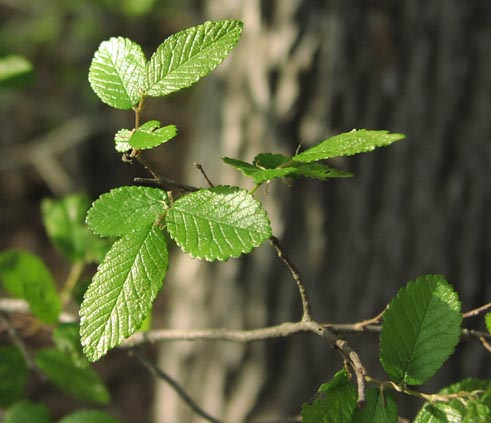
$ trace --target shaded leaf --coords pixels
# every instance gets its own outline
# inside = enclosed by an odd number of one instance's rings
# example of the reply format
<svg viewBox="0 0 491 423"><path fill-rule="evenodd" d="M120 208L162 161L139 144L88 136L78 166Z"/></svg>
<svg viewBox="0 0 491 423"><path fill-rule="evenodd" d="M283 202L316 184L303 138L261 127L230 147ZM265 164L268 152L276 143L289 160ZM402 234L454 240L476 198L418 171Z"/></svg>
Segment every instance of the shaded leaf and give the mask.
<svg viewBox="0 0 491 423"><path fill-rule="evenodd" d="M112 190L104 194L93 203L87 214L87 223L93 232L101 236L120 236L139 228L154 223L158 216L162 214L168 202L168 197L165 191L160 189L140 186L123 186Z"/></svg>
<svg viewBox="0 0 491 423"><path fill-rule="evenodd" d="M45 227L48 235L60 252L69 260L73 262L78 261L90 262L93 261L99 262L105 254L109 247L106 242L94 236L88 229L84 221L90 202L87 195L83 194L72 194L59 199L43 199L41 206L43 221Z"/></svg>
<svg viewBox="0 0 491 423"><path fill-rule="evenodd" d="M243 27L243 23L234 19L214 22L207 22L201 25L189 28L168 37L158 48L151 58L147 66L146 93L151 96L163 96L190 86L209 73L223 61L238 41Z"/></svg>
<svg viewBox="0 0 491 423"><path fill-rule="evenodd" d="M392 396L389 392L384 392L382 396L380 389L376 388L371 388L366 391L366 399L367 403L366 407L356 409L351 423L398 423L398 412L396 403Z"/></svg>
<svg viewBox="0 0 491 423"><path fill-rule="evenodd" d="M6 411L4 418L3 423L51 423L52 421L48 408L43 404L33 403L25 400L15 404Z"/></svg>
<svg viewBox="0 0 491 423"><path fill-rule="evenodd" d="M25 57L17 55L7 55L9 56L0 57L0 88L6 88L4 87L14 88L29 84L33 79L33 71L32 64Z"/></svg>
<svg viewBox="0 0 491 423"><path fill-rule="evenodd" d="M79 323L60 323L55 329L53 333L53 340L57 349L68 357L75 366L80 367L89 367L89 363L83 352L80 340L79 327Z"/></svg>
<svg viewBox="0 0 491 423"><path fill-rule="evenodd" d="M143 95L143 89L146 70L146 60L143 52L140 46L129 39L121 37L113 37L108 40L101 43L93 58L89 71L89 81L92 88L103 102L115 108L122 109L129 109L139 101L141 95Z"/></svg>
<svg viewBox="0 0 491 423"><path fill-rule="evenodd" d="M166 242L162 232L151 225L147 225L125 235L115 243L99 267L93 280L86 292L81 307L80 314L81 320L80 327L81 341L87 358L91 361L96 361L110 349L118 345L126 338L138 330L149 313L152 303L161 287L167 270L168 262L168 255Z"/></svg>
<svg viewBox="0 0 491 423"><path fill-rule="evenodd" d="M452 423L456 422L461 423L486 423L491 421L491 380L470 379L466 379L441 390L439 394L443 395L454 394L459 392L476 393L475 396L465 398L464 402L458 399L453 399L445 403L444 402L426 403L415 418L414 423Z"/></svg>
<svg viewBox="0 0 491 423"><path fill-rule="evenodd" d="M141 125L130 137L129 142L130 146L136 149L148 149L153 148L174 138L177 134L177 129L175 125L170 125L160 128L160 122L153 120Z"/></svg>
<svg viewBox="0 0 491 423"><path fill-rule="evenodd" d="M58 423L121 423L119 420L104 412L96 410L81 410L73 413L62 418Z"/></svg>
<svg viewBox="0 0 491 423"><path fill-rule="evenodd" d="M47 377L56 386L63 392L79 400L103 405L109 403L110 399L110 395L99 376L89 367L80 367L74 364L70 357L66 355L62 352L54 349L42 349L37 352L35 358L36 365Z"/></svg>
<svg viewBox="0 0 491 423"><path fill-rule="evenodd" d="M403 134L393 133L383 130L368 130L362 129L360 130L355 130L332 137L292 157L292 160L299 162L311 162L341 156L351 155L371 151L379 147L387 146L406 137Z"/></svg>
<svg viewBox="0 0 491 423"><path fill-rule="evenodd" d="M462 315L460 311L460 303L457 295L442 275L426 275L418 278L400 289L396 297L391 301L387 310L384 315L380 339L380 358L382 365L394 382L415 385L422 384L436 372L453 352L460 338Z"/></svg>
<svg viewBox="0 0 491 423"><path fill-rule="evenodd" d="M56 291L55 283L51 274L43 262L35 255L29 252L10 250L0 253L0 279L2 280L4 287L12 296L26 300L29 304L31 312L42 321L48 324L56 323L61 309L61 305L59 297Z"/></svg>
<svg viewBox="0 0 491 423"><path fill-rule="evenodd" d="M6 346L4 347L0 347L0 406L4 406L9 405L23 397L26 382L27 380L27 367L23 356L19 349L14 346Z"/></svg>
<svg viewBox="0 0 491 423"><path fill-rule="evenodd" d="M255 247L260 245L271 236L271 227L266 212L258 201L246 191L234 187L222 186L200 190L177 199L166 215L167 228L170 235L183 250L192 256L208 260L225 260L231 257L237 257L244 253L250 252Z"/></svg>
<svg viewBox="0 0 491 423"><path fill-rule="evenodd" d="M315 398L309 403L304 403L301 411L302 421L305 423L351 423L356 407L356 389L349 381L348 373L344 369L336 373L332 381L321 385Z"/></svg>

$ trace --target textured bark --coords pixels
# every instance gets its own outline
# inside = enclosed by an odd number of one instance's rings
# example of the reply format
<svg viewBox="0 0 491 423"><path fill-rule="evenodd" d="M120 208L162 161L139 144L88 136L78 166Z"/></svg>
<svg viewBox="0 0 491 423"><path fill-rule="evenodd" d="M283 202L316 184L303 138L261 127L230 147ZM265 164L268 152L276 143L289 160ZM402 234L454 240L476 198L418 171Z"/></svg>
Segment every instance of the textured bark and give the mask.
<svg viewBox="0 0 491 423"><path fill-rule="evenodd" d="M354 179L327 182L295 182L291 187L276 181L267 192L258 194L272 218L274 234L281 238L305 278L316 318L321 321L357 321L378 313L405 282L424 273L444 273L459 292L465 310L483 303L491 294L488 281L491 274L490 173L491 9L489 0L412 0L405 2L377 1L264 1L212 0L203 2L205 19L236 17L245 21L245 33L231 58L200 86L195 141L188 153L188 162L201 161L214 183L243 183L235 171L217 163L217 157L228 156L251 160L257 152L270 151L292 154L301 142L304 147L351 128L387 129L407 134L407 140L383 150L330 162L357 175ZM160 366L174 376L208 412L233 423L253 418L282 420L299 412L301 404L314 393L318 385L343 365L335 354L323 341L307 335L286 340L245 345L225 343L168 343L160 346ZM169 299L166 326L176 328L226 327L253 328L301 318L300 302L295 284L267 244L249 256L224 263L206 264L176 253L167 284ZM476 344L460 346L455 360L444 368L429 389L463 376L489 376L489 360ZM188 411L165 385L157 384L156 421L195 421ZM372 375L380 376L375 338L352 339ZM195 183L204 184L190 167Z"/></svg>

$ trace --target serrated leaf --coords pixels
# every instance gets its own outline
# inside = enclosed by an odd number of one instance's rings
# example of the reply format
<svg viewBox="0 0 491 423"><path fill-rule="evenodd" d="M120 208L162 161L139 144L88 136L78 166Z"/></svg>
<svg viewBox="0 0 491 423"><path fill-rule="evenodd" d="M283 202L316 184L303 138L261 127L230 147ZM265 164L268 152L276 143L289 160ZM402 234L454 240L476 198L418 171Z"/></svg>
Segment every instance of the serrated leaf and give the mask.
<svg viewBox="0 0 491 423"><path fill-rule="evenodd" d="M384 368L392 380L398 383L413 385L418 385L423 383L433 375L453 352L460 338L462 317L460 310L461 305L457 295L442 275L426 275L418 278L400 289L396 297L391 301L387 310L384 315L380 339L380 359Z"/></svg>
<svg viewBox="0 0 491 423"><path fill-rule="evenodd" d="M133 131L126 129L123 128L118 131L115 135L114 142L115 140L115 148L117 152L124 153L132 149L131 145L129 144L129 140L131 136L133 133Z"/></svg>
<svg viewBox="0 0 491 423"><path fill-rule="evenodd" d="M56 323L61 309L61 305L59 297L56 291L54 279L42 260L32 253L22 251L8 250L0 253L0 279L3 283L4 288L14 297L26 300L29 304L31 312L42 321L48 324Z"/></svg>
<svg viewBox="0 0 491 423"><path fill-rule="evenodd" d="M349 376L345 369L337 372L332 381L321 385L316 396L312 402L303 404L301 413L303 423L350 423L356 407L356 389L349 381Z"/></svg>
<svg viewBox="0 0 491 423"><path fill-rule="evenodd" d="M442 402L426 403L419 412L415 418L414 423L484 423L491 421L491 380L470 379L466 379L441 390L439 394L443 395L454 394L460 392L465 392L469 393L476 392L476 395L472 397L465 397L464 403L458 399L452 399L447 403ZM477 391L483 391L479 395Z"/></svg>
<svg viewBox="0 0 491 423"><path fill-rule="evenodd" d="M264 153L256 156L252 164L236 159L225 157L221 160L240 171L246 176L251 177L254 181L258 185L270 180L287 177L295 178L304 177L322 180L330 178L349 177L353 176L352 174L329 167L319 163L295 163L289 157L278 154Z"/></svg>
<svg viewBox="0 0 491 423"><path fill-rule="evenodd" d="M89 367L89 363L83 352L80 340L80 335L79 333L80 329L78 323L60 323L55 329L53 333L53 340L57 349L68 357L75 366L80 367Z"/></svg>
<svg viewBox="0 0 491 423"><path fill-rule="evenodd" d="M89 81L92 88L103 102L115 108L122 109L129 109L138 102L143 92L146 69L146 60L143 52L140 46L129 39L121 37L113 37L108 40L101 43L92 60L89 71Z"/></svg>
<svg viewBox="0 0 491 423"><path fill-rule="evenodd" d="M85 215L89 207L90 202L87 195L83 194L72 194L59 199L43 199L41 206L43 221L47 234L58 249L67 259L73 262L78 261L90 262L93 261L100 261L107 251L108 247L106 242L94 236L88 229L84 221Z"/></svg>
<svg viewBox="0 0 491 423"><path fill-rule="evenodd" d="M13 346L6 346L4 347L0 347L0 406L4 406L9 405L23 397L26 382L27 380L27 366L23 356L19 349Z"/></svg>
<svg viewBox="0 0 491 423"><path fill-rule="evenodd" d="M243 28L243 23L234 19L214 22L207 22L201 25L189 28L168 37L158 48L151 58L147 66L146 93L151 96L163 96L190 86L209 73L222 62L237 43Z"/></svg>
<svg viewBox="0 0 491 423"><path fill-rule="evenodd" d="M366 400L367 402L366 407L356 409L351 423L398 423L398 418L397 405L391 394L387 392L381 393L380 389L375 388L371 388L366 391Z"/></svg>
<svg viewBox="0 0 491 423"><path fill-rule="evenodd" d="M80 326L81 341L87 358L91 361L96 361L110 349L118 345L125 339L141 327L142 323L149 313L152 303L161 287L167 270L168 262L168 255L166 242L163 233L158 228L148 225L128 233L115 243L99 267L93 280L86 292L80 310L81 321Z"/></svg>
<svg viewBox="0 0 491 423"><path fill-rule="evenodd" d="M375 148L387 146L406 137L402 134L396 133L390 133L384 130L368 130L363 129L359 130L355 130L332 137L292 157L294 161L307 163L340 156L344 156L357 154L374 150Z"/></svg>
<svg viewBox="0 0 491 423"><path fill-rule="evenodd" d="M103 405L109 403L110 399L110 395L99 376L89 367L81 367L77 366L72 362L71 358L60 351L48 348L39 350L36 354L35 359L35 364L49 380L63 392L79 400Z"/></svg>
<svg viewBox="0 0 491 423"><path fill-rule="evenodd" d="M485 316L485 321L486 327L489 333L491 334L491 313L487 313Z"/></svg>
<svg viewBox="0 0 491 423"><path fill-rule="evenodd" d="M184 196L178 199L169 210L166 217L167 228L170 235L181 248L185 252L195 257L211 261L218 260L225 260L231 257L237 257L244 253L248 253L255 247L260 245L271 236L271 227L266 212L258 201L246 191L235 187L225 186L219 186L208 189L204 189Z"/></svg>
<svg viewBox="0 0 491 423"><path fill-rule="evenodd" d="M81 410L73 413L62 418L58 423L121 423L121 421L108 414L104 412L96 410Z"/></svg>
<svg viewBox="0 0 491 423"><path fill-rule="evenodd" d="M130 232L143 226L147 226L154 223L158 216L162 214L168 202L168 197L166 192L160 189L140 186L124 186L112 190L104 194L97 200L92 205L87 214L87 223L93 232L101 236L120 236Z"/></svg>
<svg viewBox="0 0 491 423"><path fill-rule="evenodd" d="M3 423L50 423L52 422L49 410L44 404L33 403L25 400L15 404L6 411L4 418Z"/></svg>
<svg viewBox="0 0 491 423"><path fill-rule="evenodd" d="M160 121L149 121L139 127L131 136L129 140L130 146L136 149L150 149L162 144L174 138L177 134L177 129L175 125L170 125L160 128Z"/></svg>

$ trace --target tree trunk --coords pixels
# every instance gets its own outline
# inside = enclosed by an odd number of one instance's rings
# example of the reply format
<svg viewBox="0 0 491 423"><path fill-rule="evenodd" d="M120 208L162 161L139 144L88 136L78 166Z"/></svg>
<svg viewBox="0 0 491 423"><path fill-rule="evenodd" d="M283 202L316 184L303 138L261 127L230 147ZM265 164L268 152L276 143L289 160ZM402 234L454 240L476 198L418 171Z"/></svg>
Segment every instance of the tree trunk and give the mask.
<svg viewBox="0 0 491 423"><path fill-rule="evenodd" d="M354 322L378 314L403 284L424 273L443 273L458 291L465 310L483 303L490 297L491 253L491 227L489 218L491 169L490 116L491 68L491 3L487 0L411 0L404 2L373 1L253 0L204 1L205 19L241 18L245 23L244 35L229 60L198 87L195 140L188 153L187 166L195 184L205 185L188 163L199 161L215 184L248 184L233 169L218 163L218 157L229 156L251 161L255 154L268 151L290 154L335 134L355 128L386 129L407 134L407 140L376 152L331 161L331 165L355 172L356 178L326 182L302 181L288 185L277 181L257 196L263 201L272 221L274 234L280 238L303 275L317 321ZM298 414L302 405L342 364L335 352L316 336L303 335L288 339L243 345L219 342L180 342L160 345L159 365L176 378L207 412L229 422L270 419L281 421ZM295 284L270 247L265 244L249 256L223 263L205 264L176 252L166 284L168 303L166 326L173 328L198 328L221 327L250 329L301 318L301 304ZM476 342L458 348L456 359L442 369L429 390L465 376L488 377L490 362ZM156 421L181 422L199 421L166 385L157 384ZM351 339L372 375L383 377L378 363L376 338L362 337ZM415 411L408 406L401 411L408 417Z"/></svg>

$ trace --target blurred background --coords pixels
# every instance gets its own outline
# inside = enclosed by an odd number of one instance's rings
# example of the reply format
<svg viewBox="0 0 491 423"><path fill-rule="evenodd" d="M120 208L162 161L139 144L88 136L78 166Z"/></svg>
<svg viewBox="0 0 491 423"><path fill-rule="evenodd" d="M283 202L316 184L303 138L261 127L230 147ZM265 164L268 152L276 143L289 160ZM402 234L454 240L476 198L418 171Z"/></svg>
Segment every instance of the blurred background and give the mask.
<svg viewBox="0 0 491 423"><path fill-rule="evenodd" d="M179 137L154 151L148 157L161 173L178 181L203 186L207 185L192 163L199 161L215 184L249 184L219 161L226 155L249 161L260 151L293 154L300 144L305 147L352 128L385 129L406 134L407 140L373 153L331 161L332 165L354 173L356 178L326 182L275 183L257 194L269 212L275 232L303 274L317 321L353 322L377 315L405 282L425 273L443 273L459 292L464 311L489 302L491 295L491 2L487 0L331 0L58 0L0 0L0 55L20 54L32 62L35 75L14 89L0 88L0 248L23 248L41 255L61 283L69 267L47 241L38 207L43 198L84 191L94 198L114 187L131 184L134 176L146 176L144 169L123 163L113 147L114 132L133 123L132 112L114 110L102 104L88 86L87 75L92 56L101 41L117 34L141 43L148 57L167 35L208 20L235 18L245 21L244 35L230 57L216 71L191 88L165 98L148 101L144 117L179 126ZM148 351L160 367L177 379L205 410L227 422L252 421L284 421L298 414L302 403L342 366L337 354L319 338L307 335L288 339L243 345L217 342L181 342L150 346ZM200 263L174 250L170 270L155 307L154 326L174 328L230 327L250 329L301 318L301 306L295 284L267 244L246 257L217 264ZM156 383L134 358L115 350L95 365L111 389L113 400L108 410L124 422L200 422L165 384ZM455 355L422 390L436 390L464 376L490 378L491 357L477 342L460 344ZM49 402L55 418L82 406L36 380L30 385L30 399ZM373 377L384 377L377 356L377 336L349 337ZM400 398L400 414L410 419L422 403ZM467 326L484 329L482 318L466 319Z"/></svg>

